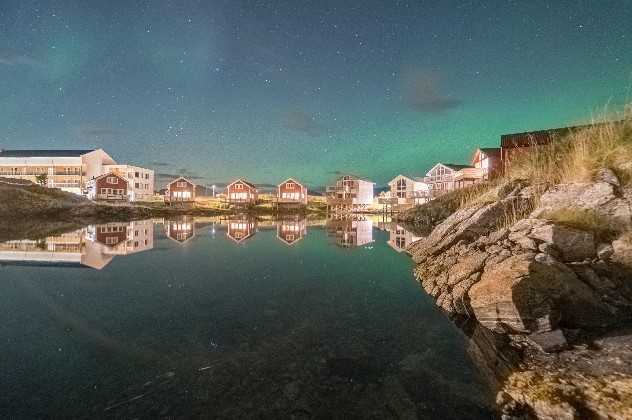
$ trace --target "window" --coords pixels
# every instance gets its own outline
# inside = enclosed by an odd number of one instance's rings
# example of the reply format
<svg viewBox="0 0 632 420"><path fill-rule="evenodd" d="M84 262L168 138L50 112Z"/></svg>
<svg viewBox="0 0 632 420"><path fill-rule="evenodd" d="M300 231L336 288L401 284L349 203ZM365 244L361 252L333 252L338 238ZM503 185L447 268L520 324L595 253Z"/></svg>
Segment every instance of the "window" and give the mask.
<svg viewBox="0 0 632 420"><path fill-rule="evenodd" d="M234 185L235 189L242 190L244 186L243 184L236 184Z"/></svg>
<svg viewBox="0 0 632 420"><path fill-rule="evenodd" d="M106 245L113 245L118 243L119 242L119 238L117 237L109 237L109 236L105 238L105 241Z"/></svg>
<svg viewBox="0 0 632 420"><path fill-rule="evenodd" d="M102 195L106 195L107 193L107 189L105 188L101 188L100 190L100 194Z"/></svg>
<svg viewBox="0 0 632 420"><path fill-rule="evenodd" d="M291 182L287 182L289 183L285 183L287 184L285 185L287 189L293 189L295 188L295 184Z"/></svg>
<svg viewBox="0 0 632 420"><path fill-rule="evenodd" d="M135 172L135 177L138 178L139 176L139 172Z"/></svg>
<svg viewBox="0 0 632 420"><path fill-rule="evenodd" d="M399 198L404 198L406 197L407 183L405 179L398 179L396 183L396 196Z"/></svg>
<svg viewBox="0 0 632 420"><path fill-rule="evenodd" d="M147 172L145 175L145 179L149 180L147 179L149 179L149 175Z"/></svg>
<svg viewBox="0 0 632 420"><path fill-rule="evenodd" d="M107 177L106 182L110 184L118 184L118 178L116 177Z"/></svg>
<svg viewBox="0 0 632 420"><path fill-rule="evenodd" d="M187 186L187 182L185 181L178 181L176 185L181 188L186 188Z"/></svg>
<svg viewBox="0 0 632 420"><path fill-rule="evenodd" d="M135 188L139 189L137 188L139 188L139 183L135 183Z"/></svg>

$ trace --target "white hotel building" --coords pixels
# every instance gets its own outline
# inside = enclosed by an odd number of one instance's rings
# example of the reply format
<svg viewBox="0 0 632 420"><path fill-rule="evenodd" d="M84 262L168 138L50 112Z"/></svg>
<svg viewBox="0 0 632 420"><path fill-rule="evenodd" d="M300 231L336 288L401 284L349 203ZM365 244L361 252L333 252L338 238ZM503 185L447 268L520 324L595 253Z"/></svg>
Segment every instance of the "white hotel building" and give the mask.
<svg viewBox="0 0 632 420"><path fill-rule="evenodd" d="M56 188L77 194L85 194L87 181L107 173L114 173L125 178L128 182L128 201L141 201L153 197L154 187L154 171L136 166L126 165L120 165L109 155L101 149L79 150L0 150L0 177L28 180L35 183L44 176L46 181L45 186L51 188Z"/></svg>

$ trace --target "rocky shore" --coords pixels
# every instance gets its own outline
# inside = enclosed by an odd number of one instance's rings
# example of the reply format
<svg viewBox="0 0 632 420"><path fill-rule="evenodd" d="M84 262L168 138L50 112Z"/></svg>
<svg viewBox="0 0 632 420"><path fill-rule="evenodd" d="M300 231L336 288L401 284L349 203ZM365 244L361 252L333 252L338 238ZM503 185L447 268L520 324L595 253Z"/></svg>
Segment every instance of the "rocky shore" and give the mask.
<svg viewBox="0 0 632 420"><path fill-rule="evenodd" d="M601 169L592 182L551 185L530 185L525 181L512 181L490 189L484 196L488 198L460 208L436 225L428 236L408 248L416 264L415 273L426 292L436 299L436 304L455 317L472 318L483 328L508 338L513 349L521 356L516 370L503 376L498 401L503 418L610 418L617 419L632 418L632 336L629 327L632 317L632 187L623 185L612 170Z"/></svg>

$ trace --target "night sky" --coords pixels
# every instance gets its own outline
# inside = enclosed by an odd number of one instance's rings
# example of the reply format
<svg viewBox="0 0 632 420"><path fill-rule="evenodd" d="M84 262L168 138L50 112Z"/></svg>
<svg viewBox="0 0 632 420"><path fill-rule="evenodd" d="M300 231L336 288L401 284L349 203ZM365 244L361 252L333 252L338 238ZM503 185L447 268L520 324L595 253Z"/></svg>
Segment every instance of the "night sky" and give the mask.
<svg viewBox="0 0 632 420"><path fill-rule="evenodd" d="M71 148L102 147L118 161L151 167L161 174L184 174L202 183L221 183L241 175L259 183L277 183L292 175L313 186L322 186L342 171L364 176L382 185L399 173L422 175L437 161L467 163L476 146L497 146L500 134L585 122L606 105L619 110L632 96L632 1L405 1L389 0L275 1L209 0L135 1L129 0L67 1L0 0L0 148Z"/></svg>

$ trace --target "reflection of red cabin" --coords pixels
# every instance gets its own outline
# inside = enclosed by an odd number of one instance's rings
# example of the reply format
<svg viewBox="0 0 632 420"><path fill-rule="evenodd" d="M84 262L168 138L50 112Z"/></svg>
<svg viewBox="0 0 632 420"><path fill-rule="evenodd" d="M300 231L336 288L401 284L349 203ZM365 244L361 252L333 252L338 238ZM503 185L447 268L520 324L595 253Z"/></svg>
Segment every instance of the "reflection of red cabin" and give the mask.
<svg viewBox="0 0 632 420"><path fill-rule="evenodd" d="M300 204L307 205L308 197L307 188L293 178L289 178L277 186L277 199L279 204Z"/></svg>
<svg viewBox="0 0 632 420"><path fill-rule="evenodd" d="M288 245L293 245L302 239L306 234L306 220L304 219L302 220L284 220L279 223L277 227L277 237L283 242Z"/></svg>
<svg viewBox="0 0 632 420"><path fill-rule="evenodd" d="M227 236L238 244L253 236L256 232L256 222L253 220L244 219L242 220L229 220L228 223Z"/></svg>
<svg viewBox="0 0 632 420"><path fill-rule="evenodd" d="M110 247L114 247L120 243L124 243L127 239L127 224L121 223L110 223L103 225L98 225L96 228L96 241Z"/></svg>
<svg viewBox="0 0 632 420"><path fill-rule="evenodd" d="M180 219L167 221L165 225L166 233L167 237L181 244L185 243L195 236L195 224L193 219L189 217L184 217Z"/></svg>
<svg viewBox="0 0 632 420"><path fill-rule="evenodd" d="M258 191L255 185L243 179L239 179L227 185L227 199L230 204L241 205L255 205L258 199Z"/></svg>
<svg viewBox="0 0 632 420"><path fill-rule="evenodd" d="M88 197L91 199L111 201L123 201L127 200L127 190L128 184L126 179L117 175L112 173L108 173L97 177L89 181L87 185L88 193Z"/></svg>
<svg viewBox="0 0 632 420"><path fill-rule="evenodd" d="M481 170L483 179L488 179L494 176L500 168L500 162L501 148L478 148L474 154L471 164L473 167Z"/></svg>
<svg viewBox="0 0 632 420"><path fill-rule="evenodd" d="M194 183L183 177L180 177L175 180L169 183L166 190L165 197L165 201L171 203L189 203L195 201L196 193L195 191L196 187Z"/></svg>

